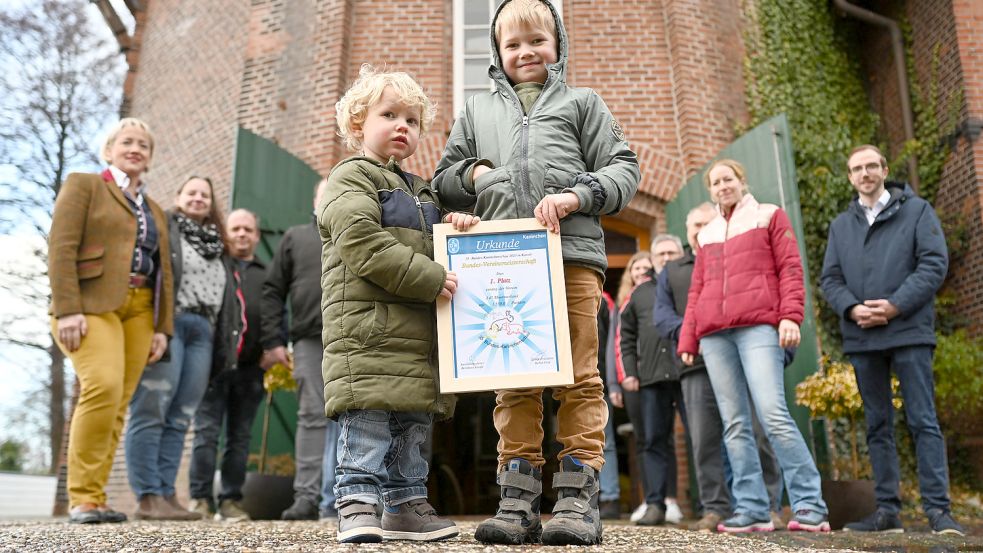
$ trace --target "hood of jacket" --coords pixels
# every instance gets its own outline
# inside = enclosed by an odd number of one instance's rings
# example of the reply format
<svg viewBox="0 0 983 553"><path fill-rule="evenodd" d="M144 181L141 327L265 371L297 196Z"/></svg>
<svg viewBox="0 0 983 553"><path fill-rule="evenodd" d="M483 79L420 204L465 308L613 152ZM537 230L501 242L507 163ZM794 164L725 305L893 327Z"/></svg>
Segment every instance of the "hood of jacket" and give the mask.
<svg viewBox="0 0 983 553"><path fill-rule="evenodd" d="M555 22L557 45L557 63L547 65L548 78L544 86L544 91L553 81L565 82L569 47L568 40L562 21L554 6L549 1L539 0L549 8ZM501 67L502 63L498 48L495 30L498 18L503 8L512 1L507 0L497 8L490 27L490 38L493 62L488 71L489 76L500 90L503 86L510 90L513 85Z"/></svg>

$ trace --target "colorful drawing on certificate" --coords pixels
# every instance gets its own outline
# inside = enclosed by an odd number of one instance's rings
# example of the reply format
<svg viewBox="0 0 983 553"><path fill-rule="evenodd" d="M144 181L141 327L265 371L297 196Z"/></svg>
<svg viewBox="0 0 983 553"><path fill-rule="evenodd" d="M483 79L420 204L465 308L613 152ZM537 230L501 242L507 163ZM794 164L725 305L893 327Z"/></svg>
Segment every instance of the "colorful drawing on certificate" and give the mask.
<svg viewBox="0 0 983 553"><path fill-rule="evenodd" d="M456 377L462 378L498 376L559 371L553 305L549 282L551 269L547 255L546 231L532 231L525 233L470 235L457 235L447 240L449 269L458 273L459 287L453 298L451 309Z"/></svg>

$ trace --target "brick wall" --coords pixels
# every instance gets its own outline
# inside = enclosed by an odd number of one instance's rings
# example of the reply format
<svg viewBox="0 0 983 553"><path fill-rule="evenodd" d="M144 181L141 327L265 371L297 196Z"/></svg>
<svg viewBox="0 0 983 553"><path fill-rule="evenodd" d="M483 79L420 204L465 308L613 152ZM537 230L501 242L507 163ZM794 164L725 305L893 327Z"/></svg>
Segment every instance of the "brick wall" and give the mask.
<svg viewBox="0 0 983 553"><path fill-rule="evenodd" d="M437 117L428 133L423 137L416 153L402 164L408 171L422 175L432 175L438 162L455 116L453 112L453 67L452 4L441 0L404 0L387 2L356 2L351 29L365 30L351 34L351 48L348 64L347 78L349 83L357 77L361 64L368 63L378 68L384 67L408 72L421 84L438 108Z"/></svg>
<svg viewBox="0 0 983 553"><path fill-rule="evenodd" d="M959 214L969 227L970 244L968 254L956 267L953 284L958 293L960 313L970 319L970 330L977 335L983 334L983 184L980 179L983 174L983 139L979 138L972 144L964 136L958 143L952 159L946 168L947 183L944 191L947 202L941 207ZM961 69L964 100L960 118L963 122L970 117L983 120L983 5L977 0L952 0L952 18L946 23L949 28L954 28L957 44L948 43L951 50L957 50Z"/></svg>
<svg viewBox="0 0 983 553"><path fill-rule="evenodd" d="M344 30L350 28L353 2L342 0L315 1L311 0L256 0L251 4L248 20L248 31L237 111L238 121L243 127L278 144L307 163L319 173L326 175L338 158L340 148L337 140L334 119L334 104L345 90L346 60L351 37Z"/></svg>
<svg viewBox="0 0 983 553"><path fill-rule="evenodd" d="M246 36L241 31L246 24L247 6L215 0L172 0L165 2L153 0L148 2L145 16L138 17L141 22L138 71L132 81L133 95L130 106L131 115L145 119L151 125L156 139L154 158L148 178L151 192L164 206L171 205L178 186L191 174L210 176L216 184L216 194L220 205L227 206L233 163L239 85L242 75L242 57Z"/></svg>

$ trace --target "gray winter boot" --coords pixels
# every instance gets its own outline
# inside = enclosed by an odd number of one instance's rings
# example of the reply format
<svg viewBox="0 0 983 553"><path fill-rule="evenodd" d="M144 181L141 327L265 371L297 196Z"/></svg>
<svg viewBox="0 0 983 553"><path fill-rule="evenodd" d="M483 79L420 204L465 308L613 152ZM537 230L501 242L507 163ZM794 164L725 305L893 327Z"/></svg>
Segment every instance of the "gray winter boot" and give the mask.
<svg viewBox="0 0 983 553"><path fill-rule="evenodd" d="M561 471L554 475L552 487L557 489L558 499L553 510L554 517L543 526L542 539L544 545L596 545L602 542L602 530L599 509L599 484L596 470L567 455L561 461Z"/></svg>
<svg viewBox="0 0 983 553"><path fill-rule="evenodd" d="M497 481L501 488L501 498L498 510L495 516L480 523L475 532L475 539L482 543L516 545L538 543L542 532L540 517L540 508L542 488L542 472L523 459L511 459L506 466L506 470L499 473Z"/></svg>

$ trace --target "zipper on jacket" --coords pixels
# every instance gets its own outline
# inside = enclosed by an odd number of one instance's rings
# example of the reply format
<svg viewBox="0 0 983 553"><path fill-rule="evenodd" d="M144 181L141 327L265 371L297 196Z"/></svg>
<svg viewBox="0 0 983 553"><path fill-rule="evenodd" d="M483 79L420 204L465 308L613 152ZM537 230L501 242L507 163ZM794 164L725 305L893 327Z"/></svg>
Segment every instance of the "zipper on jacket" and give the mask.
<svg viewBox="0 0 983 553"><path fill-rule="evenodd" d="M726 218L724 240L722 244L722 254L721 258L723 278L722 289L722 300L721 305L722 309L721 313L726 315L726 302L728 297L727 286L726 255L726 248L729 237L729 223L736 210L736 205L731 213L731 216Z"/></svg>
<svg viewBox="0 0 983 553"><path fill-rule="evenodd" d="M520 164L520 190L524 200L527 213L532 213L535 207L531 205L532 202L529 179L528 156L529 128L529 117L525 113L522 118L521 137ZM519 214L520 217L525 215Z"/></svg>
<svg viewBox="0 0 983 553"><path fill-rule="evenodd" d="M520 160L519 191L520 199L519 204L524 204L527 213L532 214L535 208L531 194L529 179L528 156L529 130L529 116L535 109L542 99L550 85L553 75L549 74L540 94L527 113L522 112L522 104L515 90L507 86L499 85L508 90L508 94L522 114L520 137ZM523 216L522 212L518 214L519 218ZM524 206L517 205L517 209ZM507 94L502 91L503 97Z"/></svg>
<svg viewBox="0 0 983 553"><path fill-rule="evenodd" d="M431 238L427 230L427 226L424 214L422 210L422 204L417 195L413 193L413 198L415 202L418 212L418 216L420 220L421 228L425 240L430 241Z"/></svg>

